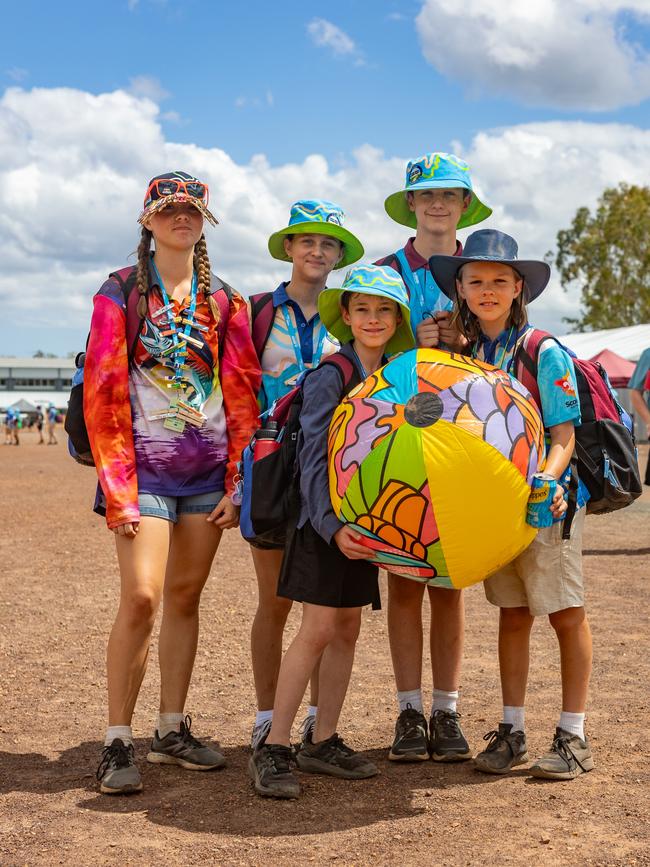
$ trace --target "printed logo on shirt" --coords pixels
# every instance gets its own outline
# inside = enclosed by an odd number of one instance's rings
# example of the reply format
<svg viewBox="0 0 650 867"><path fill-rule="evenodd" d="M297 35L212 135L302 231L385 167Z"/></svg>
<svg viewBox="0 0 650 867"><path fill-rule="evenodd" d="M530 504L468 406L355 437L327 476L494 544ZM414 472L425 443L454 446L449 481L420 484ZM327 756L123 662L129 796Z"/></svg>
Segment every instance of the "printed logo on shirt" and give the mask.
<svg viewBox="0 0 650 867"><path fill-rule="evenodd" d="M568 369L563 377L555 381L555 385L562 389L565 395L575 397L576 393L571 381L571 377Z"/></svg>

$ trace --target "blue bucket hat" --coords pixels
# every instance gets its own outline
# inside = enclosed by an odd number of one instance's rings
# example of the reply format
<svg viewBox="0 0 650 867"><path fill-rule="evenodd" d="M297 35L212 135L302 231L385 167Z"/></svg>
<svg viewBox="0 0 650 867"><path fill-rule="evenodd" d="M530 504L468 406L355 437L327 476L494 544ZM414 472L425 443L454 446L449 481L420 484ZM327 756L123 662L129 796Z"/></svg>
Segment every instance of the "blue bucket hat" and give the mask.
<svg viewBox="0 0 650 867"><path fill-rule="evenodd" d="M402 320L386 347L386 354L390 355L411 349L415 346L415 340L410 324L410 313L408 295L404 282L397 271L390 267L367 264L353 266L346 274L341 288L326 288L318 294L318 309L321 320L332 335L341 343L349 342L353 336L350 326L343 321L340 300L344 292L359 293L387 298L396 302L400 308Z"/></svg>
<svg viewBox="0 0 650 867"><path fill-rule="evenodd" d="M338 239L343 245L343 256L334 269L341 268L351 264L363 256L364 249L361 243L353 234L343 227L345 215L341 207L326 200L301 200L291 206L289 225L271 235L268 242L269 251L273 257L282 261L291 261L284 248L284 237L296 234L323 234Z"/></svg>
<svg viewBox="0 0 650 867"><path fill-rule="evenodd" d="M467 239L462 256L452 256L434 255L429 260L429 266L434 279L442 291L452 300L456 300L456 278L460 267L471 262L497 262L509 265L524 279L524 299L526 303L532 302L543 292L550 278L550 267L546 262L534 260L518 260L518 245L514 238L502 232L492 229L484 229L472 233Z"/></svg>
<svg viewBox="0 0 650 867"><path fill-rule="evenodd" d="M482 203L473 191L469 167L465 161L452 154L437 152L432 152L407 163L404 189L389 196L385 201L385 210L394 221L413 228L417 228L416 216L409 208L406 193L433 188L444 189L461 188L471 192L471 200L467 209L463 212L457 225L458 230L487 219L493 211Z"/></svg>

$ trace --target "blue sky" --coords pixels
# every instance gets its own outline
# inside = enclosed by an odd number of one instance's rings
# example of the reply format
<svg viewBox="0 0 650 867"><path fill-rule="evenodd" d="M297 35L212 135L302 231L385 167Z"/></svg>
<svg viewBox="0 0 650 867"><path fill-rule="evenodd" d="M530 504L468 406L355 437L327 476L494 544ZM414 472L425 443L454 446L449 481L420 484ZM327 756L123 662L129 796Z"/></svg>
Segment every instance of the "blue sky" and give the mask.
<svg viewBox="0 0 650 867"><path fill-rule="evenodd" d="M203 0L63 0L54 4L26 0L3 7L3 49L0 67L0 241L5 255L0 280L0 354L30 354L37 349L66 354L84 344L93 294L109 271L124 265L137 242L134 221L148 177L170 168L192 169L211 183L211 202L223 223L207 237L215 270L245 294L275 287L287 269L269 257L265 239L285 222L290 203L301 197L329 198L343 205L371 260L404 244L405 232L382 211L385 196L401 187L405 160L432 150L454 150L469 161L481 196L495 209L490 224L516 235L525 258L543 257L580 206L593 207L604 188L622 182L647 184L650 177L650 8L647 0L532 0L512 6L476 0L333 0L234 3ZM534 311L536 324L562 333L562 317L578 314L578 289L564 293L555 277Z"/></svg>

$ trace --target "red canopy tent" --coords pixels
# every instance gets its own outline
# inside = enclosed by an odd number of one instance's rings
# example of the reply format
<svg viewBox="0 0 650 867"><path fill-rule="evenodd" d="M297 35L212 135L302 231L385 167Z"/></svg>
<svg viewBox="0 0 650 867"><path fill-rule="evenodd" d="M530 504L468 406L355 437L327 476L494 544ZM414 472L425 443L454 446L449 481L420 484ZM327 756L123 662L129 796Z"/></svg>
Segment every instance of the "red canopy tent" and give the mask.
<svg viewBox="0 0 650 867"><path fill-rule="evenodd" d="M635 369L635 363L620 356L616 353L608 349L604 349L589 360L601 362L601 364L607 373L611 383L614 388L625 388Z"/></svg>

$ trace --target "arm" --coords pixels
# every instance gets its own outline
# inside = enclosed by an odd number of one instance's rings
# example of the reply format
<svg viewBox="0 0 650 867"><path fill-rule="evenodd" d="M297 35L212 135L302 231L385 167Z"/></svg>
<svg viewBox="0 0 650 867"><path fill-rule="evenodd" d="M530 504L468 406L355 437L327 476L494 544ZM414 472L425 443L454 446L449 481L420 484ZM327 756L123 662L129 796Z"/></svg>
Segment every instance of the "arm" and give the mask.
<svg viewBox="0 0 650 867"><path fill-rule="evenodd" d="M645 425L647 437L650 439L650 410L644 399L643 392L635 389L630 389L630 395L631 401L634 411Z"/></svg>
<svg viewBox="0 0 650 867"><path fill-rule="evenodd" d="M133 534L119 529L139 522L138 494L129 389L128 359L126 341L126 317L123 305L116 298L101 291L95 296L93 313L84 369L84 413L91 447L101 487L107 502L106 520L109 528L126 535Z"/></svg>
<svg viewBox="0 0 650 867"><path fill-rule="evenodd" d="M548 428L551 442L544 471L554 476L557 480L561 478L569 464L574 450L575 442L575 429L572 421L567 421ZM567 510L567 505L563 498L564 490L559 484L550 509L555 519L559 517Z"/></svg>
<svg viewBox="0 0 650 867"><path fill-rule="evenodd" d="M463 352L467 349L468 341L455 326L451 326L452 311L437 311L434 317L426 317L416 328L416 345L421 348L426 348L442 346L456 352Z"/></svg>

